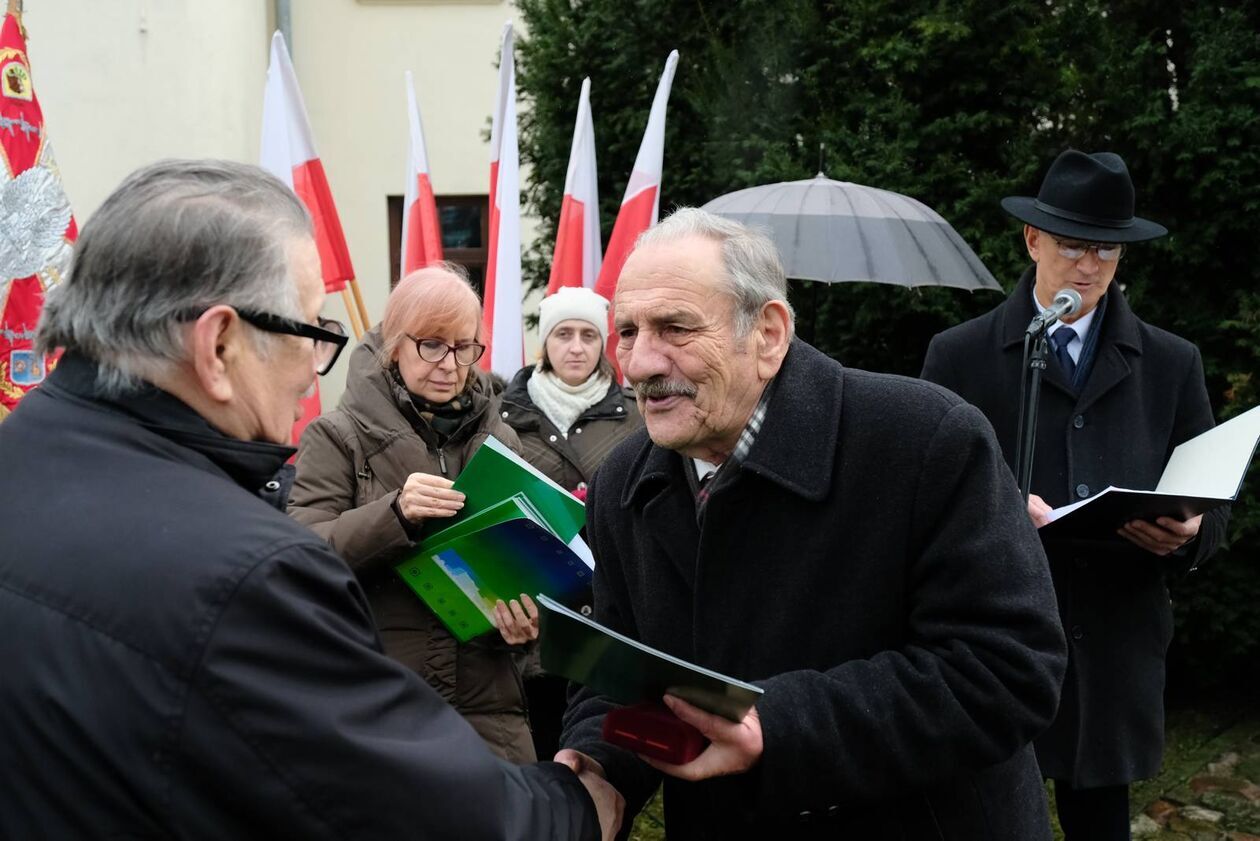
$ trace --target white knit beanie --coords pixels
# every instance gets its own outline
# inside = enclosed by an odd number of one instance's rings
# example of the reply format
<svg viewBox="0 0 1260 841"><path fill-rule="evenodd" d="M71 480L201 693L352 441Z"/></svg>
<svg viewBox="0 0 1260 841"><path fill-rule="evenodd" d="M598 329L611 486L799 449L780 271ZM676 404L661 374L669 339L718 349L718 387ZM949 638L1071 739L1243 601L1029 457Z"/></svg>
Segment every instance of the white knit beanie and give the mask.
<svg viewBox="0 0 1260 841"><path fill-rule="evenodd" d="M566 320L575 319L590 323L600 332L602 343L607 344L609 301L592 290L582 287L561 287L554 293L546 297L541 301L539 309L539 335L544 343L556 325Z"/></svg>

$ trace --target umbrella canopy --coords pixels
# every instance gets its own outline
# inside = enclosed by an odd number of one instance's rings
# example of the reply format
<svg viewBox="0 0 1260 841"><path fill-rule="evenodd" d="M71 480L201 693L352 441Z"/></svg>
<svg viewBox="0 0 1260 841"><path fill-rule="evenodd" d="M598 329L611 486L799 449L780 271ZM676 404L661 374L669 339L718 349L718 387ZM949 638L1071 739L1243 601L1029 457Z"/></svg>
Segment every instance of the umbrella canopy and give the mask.
<svg viewBox="0 0 1260 841"><path fill-rule="evenodd" d="M727 194L708 202L703 209L766 230L779 249L788 278L829 282L870 281L911 287L927 285L946 286L970 290L1002 288L959 234L937 213L913 198L876 188L828 179L820 173L814 179L757 186Z"/></svg>

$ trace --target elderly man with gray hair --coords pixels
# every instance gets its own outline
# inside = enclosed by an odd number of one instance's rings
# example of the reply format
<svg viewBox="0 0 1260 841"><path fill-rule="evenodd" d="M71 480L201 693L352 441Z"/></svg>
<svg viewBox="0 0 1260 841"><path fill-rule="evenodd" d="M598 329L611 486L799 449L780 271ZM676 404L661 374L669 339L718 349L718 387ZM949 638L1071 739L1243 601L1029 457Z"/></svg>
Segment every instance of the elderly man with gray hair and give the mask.
<svg viewBox="0 0 1260 841"><path fill-rule="evenodd" d="M495 758L470 726L416 675L384 656L362 588L326 542L282 513L292 476L285 466L300 399L333 364L347 337L340 325L319 316L325 295L310 219L291 189L256 167L213 161L167 161L130 175L83 226L68 279L49 294L36 339L42 351L65 350L55 371L0 427L0 710L0 838L338 838L587 839L614 834L621 800L601 779L553 764L517 767Z"/></svg>
<svg viewBox="0 0 1260 841"><path fill-rule="evenodd" d="M596 474L588 499L588 532L596 560L595 611L598 622L671 654L761 686L765 693L743 721L733 724L666 695L669 708L711 740L707 750L684 766L669 766L600 742L601 721L612 702L583 689L572 697L558 761L606 776L636 812L663 778L667 834L672 838L1048 839L1046 794L1029 744L1054 714L1065 664L1065 647L1044 555L988 423L979 412L945 390L924 382L844 368L796 338L778 253L764 236L699 210L682 209L643 235L623 267L614 302L618 360L637 395L647 428L621 443Z"/></svg>

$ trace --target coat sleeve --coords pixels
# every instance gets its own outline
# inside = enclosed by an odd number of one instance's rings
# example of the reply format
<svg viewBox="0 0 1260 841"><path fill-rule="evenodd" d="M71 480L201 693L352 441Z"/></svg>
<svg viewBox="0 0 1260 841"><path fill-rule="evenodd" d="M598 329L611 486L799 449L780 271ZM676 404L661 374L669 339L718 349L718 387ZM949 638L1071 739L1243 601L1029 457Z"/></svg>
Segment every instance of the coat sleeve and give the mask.
<svg viewBox="0 0 1260 841"><path fill-rule="evenodd" d="M1191 345L1191 356L1179 393L1172 440L1165 461L1169 458L1174 447L1212 428L1215 423L1207 391L1200 352L1195 346ZM1202 519L1198 536L1185 547L1177 572L1191 571L1217 551L1224 538L1230 514L1230 508L1227 504L1205 514Z"/></svg>
<svg viewBox="0 0 1260 841"><path fill-rule="evenodd" d="M911 548L903 562L906 585L903 645L826 670L788 672L761 682L766 692L757 705L766 745L758 774L749 775L747 803L757 812L781 813L784 808L815 809L834 805L837 797L876 800L939 782L942 773L961 775L1007 760L1044 729L1055 714L1066 663L1066 648L1045 555L987 422L974 407L958 403L947 411L925 449L910 516Z"/></svg>
<svg viewBox="0 0 1260 841"><path fill-rule="evenodd" d="M661 775L629 751L612 746L603 741L601 735L604 714L618 704L590 690L571 684L568 708L564 716L560 745L588 755L600 762L608 780L625 797L626 807L624 825L628 826L660 784ZM620 490L614 477L606 470L599 470L588 489L587 532L596 565L593 580L594 611L596 620L607 627L635 639L640 638L630 611L628 592L624 584L621 560L616 551L610 528L600 516L601 509L615 508Z"/></svg>
<svg viewBox="0 0 1260 841"><path fill-rule="evenodd" d="M552 763L519 767L494 757L476 732L416 675L381 654L366 600L351 572L323 545L310 542L277 550L243 577L210 631L200 665L192 678L180 738L173 798L212 802L235 820L248 813L252 833L264 837L340 838L582 839L599 837L598 819L586 790L568 769ZM206 826L216 826L214 814L205 814Z"/></svg>
<svg viewBox="0 0 1260 841"><path fill-rule="evenodd" d="M355 463L355 449L340 435L332 418L327 415L311 423L303 432L295 464L296 476L287 512L295 519L312 529L329 543L354 570L362 572L370 569L382 562L396 559L399 551L413 544L392 506L399 492L394 490L380 498L356 507L359 465Z"/></svg>

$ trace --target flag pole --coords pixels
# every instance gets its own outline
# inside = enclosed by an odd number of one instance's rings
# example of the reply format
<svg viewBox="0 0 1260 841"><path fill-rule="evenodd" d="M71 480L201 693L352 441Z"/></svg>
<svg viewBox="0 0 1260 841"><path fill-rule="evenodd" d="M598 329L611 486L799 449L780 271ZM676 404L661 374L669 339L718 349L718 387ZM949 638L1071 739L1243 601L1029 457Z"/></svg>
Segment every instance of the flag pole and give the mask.
<svg viewBox="0 0 1260 841"><path fill-rule="evenodd" d="M350 293L344 285L341 291L344 304L349 317L356 341L361 340L363 332L359 314L354 305Z"/></svg>
<svg viewBox="0 0 1260 841"><path fill-rule="evenodd" d="M355 303L356 303L359 317L365 331L371 328L372 324L361 294L359 285L356 278L350 278L348 284L352 292Z"/></svg>

